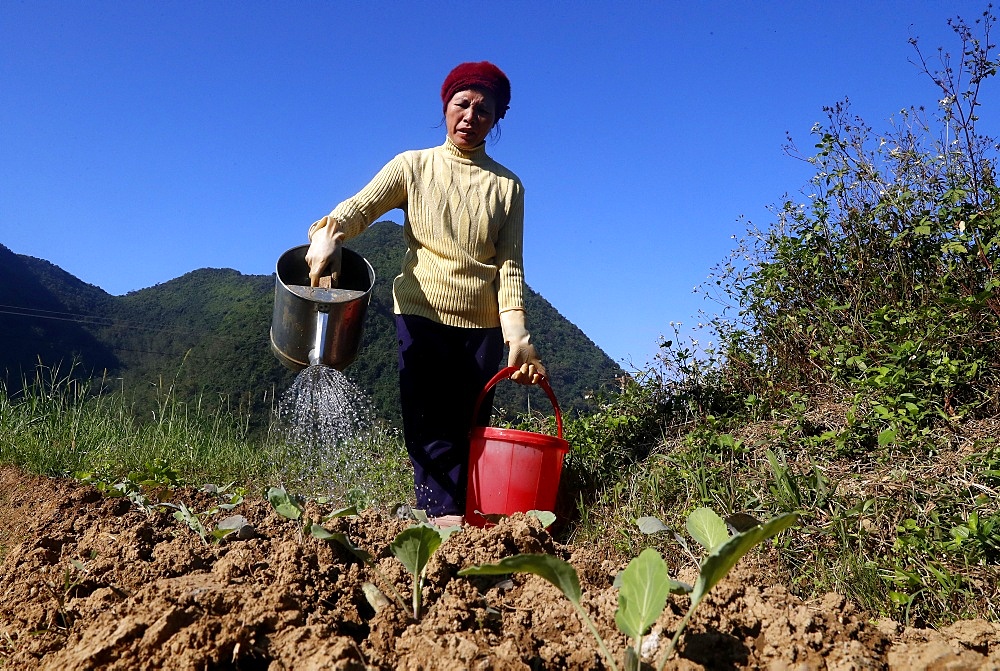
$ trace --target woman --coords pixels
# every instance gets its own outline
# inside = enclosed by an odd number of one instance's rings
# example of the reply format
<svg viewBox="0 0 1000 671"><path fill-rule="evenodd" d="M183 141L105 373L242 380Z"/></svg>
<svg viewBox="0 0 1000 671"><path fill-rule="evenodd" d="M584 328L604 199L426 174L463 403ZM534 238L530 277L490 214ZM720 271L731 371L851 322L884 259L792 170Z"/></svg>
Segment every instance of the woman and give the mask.
<svg viewBox="0 0 1000 671"><path fill-rule="evenodd" d="M504 342L509 346L508 365L518 368L511 379L524 384L535 384L545 373L526 328L523 294L523 187L516 175L485 154L485 139L508 110L511 86L505 74L490 62L461 63L449 73L440 90L447 133L443 146L400 153L383 168L366 187L309 227L310 246L306 258L314 287L341 241L354 237L390 209L403 208L407 249L401 271L392 284L399 346L400 393L406 446L413 465L417 506L442 527L463 523L470 432L475 400L499 367ZM484 401L477 424L489 424L493 395Z"/></svg>

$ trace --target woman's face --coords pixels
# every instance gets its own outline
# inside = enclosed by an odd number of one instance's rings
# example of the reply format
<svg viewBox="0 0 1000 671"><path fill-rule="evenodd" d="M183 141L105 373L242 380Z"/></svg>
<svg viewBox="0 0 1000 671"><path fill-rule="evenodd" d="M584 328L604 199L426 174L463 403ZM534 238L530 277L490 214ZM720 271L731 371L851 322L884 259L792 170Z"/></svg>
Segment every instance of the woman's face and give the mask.
<svg viewBox="0 0 1000 671"><path fill-rule="evenodd" d="M445 117L448 136L457 147L464 150L470 150L482 144L495 123L495 102L492 94L473 89L455 92L446 108Z"/></svg>

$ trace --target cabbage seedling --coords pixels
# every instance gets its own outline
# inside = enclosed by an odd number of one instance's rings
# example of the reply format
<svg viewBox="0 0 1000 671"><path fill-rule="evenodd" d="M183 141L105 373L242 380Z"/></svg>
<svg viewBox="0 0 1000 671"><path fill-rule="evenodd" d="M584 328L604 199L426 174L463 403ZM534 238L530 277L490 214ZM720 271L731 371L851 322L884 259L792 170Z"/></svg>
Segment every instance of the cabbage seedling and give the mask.
<svg viewBox="0 0 1000 671"><path fill-rule="evenodd" d="M660 554L654 548L646 548L635 558L629 564L614 582L619 588L619 602L615 617L615 621L620 631L634 640L634 646L627 651L626 668L639 669L640 663L643 637L657 619L665 607L669 594L688 594L692 588L688 585L673 580L669 577L667 566Z"/></svg>
<svg viewBox="0 0 1000 671"><path fill-rule="evenodd" d="M426 524L420 524L404 530L394 539L390 546L391 550L413 577L412 611L414 619L419 619L421 603L421 594L429 559L442 543L454 533L459 531L460 527L453 527L442 529Z"/></svg>
<svg viewBox="0 0 1000 671"><path fill-rule="evenodd" d="M627 654L627 669L639 669L642 638L659 616L665 606L668 593L691 594L691 604L675 633L658 667L660 671L671 656L681 635L697 607L706 595L752 547L790 527L797 521L797 514L787 514L730 537L726 522L708 508L700 508L692 513L687 520L688 531L696 541L709 551L701 562L698 579L693 587L670 579L664 560L655 549L648 548L632 561L614 582L619 588L619 605L615 617L616 624L622 632L634 640L634 645ZM613 671L617 671L618 667L581 603L582 594L577 573L569 563L550 555L524 554L505 558L498 563L473 566L458 571L460 576L532 573L541 576L560 589L573 605L581 619L594 636L601 651ZM641 518L640 527L647 534L669 529L651 518Z"/></svg>
<svg viewBox="0 0 1000 671"><path fill-rule="evenodd" d="M178 506L178 509L173 514L174 519L186 523L190 529L197 533L202 540L204 544L208 544L206 537L208 533L201 521L197 513L191 510L181 501Z"/></svg>
<svg viewBox="0 0 1000 671"><path fill-rule="evenodd" d="M582 593L577 572L573 566L567 562L551 555L541 554L520 554L502 559L499 563L478 565L467 567L458 572L459 576L503 575L513 573L529 573L538 575L557 587L569 600L580 619L593 635L602 653L613 671L618 671L617 664L597 630L595 624L581 605Z"/></svg>
<svg viewBox="0 0 1000 671"><path fill-rule="evenodd" d="M785 514L730 537L725 521L708 508L698 508L688 517L687 527L693 538L710 552L701 562L699 575L691 593L691 604L669 644L667 650L658 667L658 671L662 671L666 662L672 655L682 632L690 620L695 610L707 594L751 548L794 525L798 519L797 513Z"/></svg>
<svg viewBox="0 0 1000 671"><path fill-rule="evenodd" d="M276 513L288 519L297 520L303 515L304 508L298 498L290 494L282 487L271 487L267 493L267 499Z"/></svg>

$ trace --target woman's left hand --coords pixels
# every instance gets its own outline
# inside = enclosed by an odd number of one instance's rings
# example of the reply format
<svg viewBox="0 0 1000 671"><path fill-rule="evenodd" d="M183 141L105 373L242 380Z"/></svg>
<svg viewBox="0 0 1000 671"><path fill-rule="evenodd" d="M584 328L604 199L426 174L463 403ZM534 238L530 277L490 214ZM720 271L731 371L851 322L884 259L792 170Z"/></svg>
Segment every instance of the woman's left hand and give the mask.
<svg viewBox="0 0 1000 671"><path fill-rule="evenodd" d="M509 310L499 314L504 338L509 348L508 366L519 369L511 375L510 379L516 382L527 385L538 383L540 379L546 376L546 372L534 347L530 341L530 335L526 328L524 310Z"/></svg>
<svg viewBox="0 0 1000 671"><path fill-rule="evenodd" d="M521 364L518 370L511 374L510 379L521 384L529 385L536 384L545 377L545 368L537 358L531 363L525 363ZM512 366L517 366L513 361L513 356L507 363Z"/></svg>

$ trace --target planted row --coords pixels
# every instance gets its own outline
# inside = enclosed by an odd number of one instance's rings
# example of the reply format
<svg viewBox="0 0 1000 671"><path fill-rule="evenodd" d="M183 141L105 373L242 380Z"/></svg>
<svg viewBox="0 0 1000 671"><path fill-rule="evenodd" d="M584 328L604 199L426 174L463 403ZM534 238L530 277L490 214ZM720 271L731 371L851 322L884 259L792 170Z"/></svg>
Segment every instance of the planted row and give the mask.
<svg viewBox="0 0 1000 671"><path fill-rule="evenodd" d="M619 590L615 621L620 631L633 641L627 649L623 667L628 670L639 670L644 638L665 608L670 594L690 596L690 604L659 662L658 670L672 657L683 632L698 606L709 592L751 548L795 525L798 514L785 514L763 524L745 515L725 521L709 508L698 508L687 519L687 532L705 549L699 563L699 575L693 586L672 579L665 561L657 550L646 547L617 577L614 584ZM431 525L421 511L413 511L417 524L402 531L390 544L390 550L413 577L411 597L409 605L369 553L355 546L345 534L329 531L321 524L335 517L358 514L354 508L338 510L315 522L306 517L301 500L280 488L272 488L267 495L275 512L289 519L302 520L301 535L339 543L373 570L401 608L419 620L421 609L421 595L430 558L460 527L441 528ZM576 569L568 562L549 554L519 554L502 559L499 563L468 566L457 573L464 577L528 573L540 576L558 588L569 600L582 623L592 634L609 667L614 671L620 668L582 604L583 593ZM637 521L640 530L649 535L670 530L656 518L646 517ZM377 611L388 601L376 587L367 584L364 593ZM550 512L532 511L546 526L555 519Z"/></svg>

